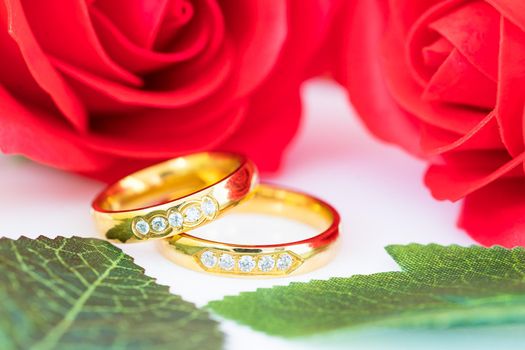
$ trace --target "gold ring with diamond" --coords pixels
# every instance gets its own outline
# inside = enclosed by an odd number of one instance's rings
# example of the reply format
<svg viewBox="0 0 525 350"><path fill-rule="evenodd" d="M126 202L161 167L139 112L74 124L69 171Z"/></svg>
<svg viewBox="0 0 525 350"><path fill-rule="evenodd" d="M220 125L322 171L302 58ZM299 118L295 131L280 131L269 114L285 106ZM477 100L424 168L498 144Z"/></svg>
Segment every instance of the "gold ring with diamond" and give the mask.
<svg viewBox="0 0 525 350"><path fill-rule="evenodd" d="M270 185L262 184L257 187L254 197L235 208L232 212L255 213L276 216L281 216L304 223L316 229L319 233L312 237L298 241L278 244L262 245L239 245L208 240L185 233L161 241L163 254L171 260L180 265L191 269L215 274L242 277L281 277L310 271L324 265L333 257L340 231L340 216L334 208L325 202L306 194Z"/></svg>
<svg viewBox="0 0 525 350"><path fill-rule="evenodd" d="M218 152L203 152L180 157L143 169L124 178L109 186L98 195L92 204L92 212L97 229L106 239L122 242L133 242L168 237L194 229L212 221L250 196L258 183L258 173L254 164L247 158L237 154Z"/></svg>

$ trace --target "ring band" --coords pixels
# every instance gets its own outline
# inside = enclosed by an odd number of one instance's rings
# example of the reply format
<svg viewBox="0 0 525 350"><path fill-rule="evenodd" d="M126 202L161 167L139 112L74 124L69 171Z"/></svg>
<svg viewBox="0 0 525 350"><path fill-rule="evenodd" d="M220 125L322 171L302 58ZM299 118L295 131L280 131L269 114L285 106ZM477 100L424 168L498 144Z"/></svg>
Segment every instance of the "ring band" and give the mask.
<svg viewBox="0 0 525 350"><path fill-rule="evenodd" d="M211 152L203 152L180 157L143 169L124 178L109 186L98 195L92 204L92 212L97 230L108 239L123 242L133 242L150 239L169 237L201 226L213 220L249 197L258 183L258 174L255 165L243 156L231 153Z"/></svg>
<svg viewBox="0 0 525 350"><path fill-rule="evenodd" d="M243 212L258 213L282 216L305 223L317 229L322 232L313 237L299 241L281 244L261 245L237 245L203 239L184 233L161 241L163 254L176 263L190 269L223 275L233 275L239 277L276 277L302 273L318 268L328 262L332 257L339 235L340 216L333 207L321 200L305 194L269 185L260 184L257 188L253 197L235 209L235 212Z"/></svg>

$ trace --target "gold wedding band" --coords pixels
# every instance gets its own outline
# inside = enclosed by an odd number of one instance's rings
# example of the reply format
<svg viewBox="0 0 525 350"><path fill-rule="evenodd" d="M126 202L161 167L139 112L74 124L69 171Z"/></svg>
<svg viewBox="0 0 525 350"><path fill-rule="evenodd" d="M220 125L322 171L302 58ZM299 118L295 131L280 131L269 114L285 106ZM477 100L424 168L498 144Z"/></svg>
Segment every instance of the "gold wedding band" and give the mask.
<svg viewBox="0 0 525 350"><path fill-rule="evenodd" d="M233 275L239 277L276 277L307 272L323 265L331 259L339 236L340 216L332 206L321 200L306 194L269 185L260 184L257 188L253 197L236 208L233 212L243 212L267 214L284 217L304 223L317 229L320 233L310 238L298 241L279 244L263 245L239 245L207 240L185 233L161 241L163 253L175 263L194 270L223 275Z"/></svg>
<svg viewBox="0 0 525 350"><path fill-rule="evenodd" d="M107 239L123 242L132 242L173 236L194 229L212 221L250 196L258 183L258 174L255 165L245 157L236 154L216 152L203 152L176 158L141 170L126 177L107 187L92 203L92 211L97 230Z"/></svg>

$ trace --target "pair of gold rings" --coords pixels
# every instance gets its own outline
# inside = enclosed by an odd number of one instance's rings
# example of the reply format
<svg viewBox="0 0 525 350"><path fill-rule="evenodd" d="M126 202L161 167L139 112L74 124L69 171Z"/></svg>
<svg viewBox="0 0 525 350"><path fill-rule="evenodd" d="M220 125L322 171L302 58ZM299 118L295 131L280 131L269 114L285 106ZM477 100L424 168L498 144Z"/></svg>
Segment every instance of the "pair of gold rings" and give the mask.
<svg viewBox="0 0 525 350"><path fill-rule="evenodd" d="M331 258L339 236L340 217L336 210L324 201L303 193L267 184L259 184L258 168L248 159L238 154L213 152L203 152L180 157L143 169L124 178L109 186L96 197L92 204L92 210L97 230L107 239L123 243L136 242L157 239L161 242L163 253L176 263L191 269L222 275L273 277L307 272L324 264ZM194 229L213 222L229 211L267 214L284 217L304 223L316 229L319 234L307 239L279 244L257 245L233 244L203 239L189 233Z"/></svg>

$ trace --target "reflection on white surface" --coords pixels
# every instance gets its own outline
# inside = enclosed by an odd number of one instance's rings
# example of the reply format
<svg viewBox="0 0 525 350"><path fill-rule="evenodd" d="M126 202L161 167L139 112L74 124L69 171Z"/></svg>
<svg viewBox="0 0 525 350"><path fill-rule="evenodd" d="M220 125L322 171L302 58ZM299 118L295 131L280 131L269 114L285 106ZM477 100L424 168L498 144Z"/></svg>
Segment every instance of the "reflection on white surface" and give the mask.
<svg viewBox="0 0 525 350"><path fill-rule="evenodd" d="M429 329L370 329L366 328L350 330L341 330L314 336L291 339L275 338L269 337L243 326L241 327L230 321L224 321L223 328L228 334L232 333L236 336L229 338L229 344L232 349L241 349L246 347L246 342L250 341L250 349L309 350L325 349L330 350L386 350L471 350L522 349L525 330L523 326L516 326L477 328L427 330Z"/></svg>
<svg viewBox="0 0 525 350"><path fill-rule="evenodd" d="M291 282L394 270L398 268L384 250L387 244L413 242L469 245L473 243L467 235L455 227L459 204L434 201L421 183L425 165L395 148L378 142L368 135L360 125L349 106L344 92L333 84L318 80L307 84L305 91L305 115L301 133L287 152L285 165L280 173L270 176L263 174L263 180L303 190L329 202L341 213L343 226L342 246L334 260L328 265L309 274L277 279L260 280L213 276L184 269L169 262L158 253L155 242L120 246L145 268L147 274L158 279L159 283L171 286L172 292L200 305L227 295L274 285L284 285ZM0 211L3 215L0 225L0 234L15 238L23 234L32 237L44 234L49 236L64 235L96 236L89 213L90 203L103 184L15 158L0 156ZM360 331L344 332L306 340L286 340L267 336L228 321L223 323L229 349L273 349L432 349L503 348L522 337L523 332L503 330L471 329L464 331ZM266 230L274 225L284 228L287 234L305 232L300 228L285 225L302 225L295 222L278 222L252 225L247 233L244 228L249 222L240 222L224 235L223 239L240 235L247 239L269 239L268 232L280 232L278 227ZM203 233L216 236L218 227ZM218 225L229 225L225 219Z"/></svg>

